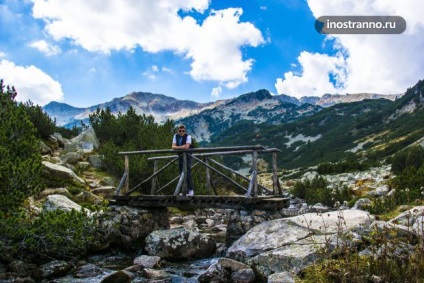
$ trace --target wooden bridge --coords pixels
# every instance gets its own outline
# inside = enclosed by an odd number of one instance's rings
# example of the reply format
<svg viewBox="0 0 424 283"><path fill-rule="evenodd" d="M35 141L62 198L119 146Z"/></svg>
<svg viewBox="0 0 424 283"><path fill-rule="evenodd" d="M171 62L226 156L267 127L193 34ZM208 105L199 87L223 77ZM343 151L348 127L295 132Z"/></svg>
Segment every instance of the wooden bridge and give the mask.
<svg viewBox="0 0 424 283"><path fill-rule="evenodd" d="M128 205L138 207L148 207L153 208L158 207L197 208L213 208L277 210L283 208L288 208L289 198L283 196L277 174L277 155L281 150L259 146L218 147L212 148L199 148L179 150L170 149L162 150L149 150L118 153L124 156L125 171L111 203L120 205ZM169 154L172 155L150 157L146 160L153 162L153 174L134 187L130 188L130 156L137 155L162 155ZM187 171L188 158L192 159L195 163L190 167L193 168L200 164L205 167L205 183L207 190L207 195L202 195L188 196ZM213 159L214 156L235 155L245 155L252 154L251 176L249 178L226 166ZM258 183L258 154L272 154L272 188L267 188ZM219 195L211 179L211 171L246 193L242 195ZM183 169L181 173L165 185L159 187L158 175L180 158L183 160ZM150 194L140 194L139 190L141 186L150 182ZM174 194L164 195L164 189L176 183ZM158 168L158 161L170 159L162 168ZM243 186L234 178L238 178L248 182L248 186ZM218 169L230 172L229 176ZM257 194L260 189L262 194Z"/></svg>

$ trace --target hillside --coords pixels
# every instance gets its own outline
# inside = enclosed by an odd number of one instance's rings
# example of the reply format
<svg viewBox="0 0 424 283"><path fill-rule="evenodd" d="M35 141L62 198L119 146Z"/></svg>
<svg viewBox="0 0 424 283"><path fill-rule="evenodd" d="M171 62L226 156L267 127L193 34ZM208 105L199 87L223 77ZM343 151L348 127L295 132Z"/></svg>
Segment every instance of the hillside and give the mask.
<svg viewBox="0 0 424 283"><path fill-rule="evenodd" d="M395 101L383 99L371 100L349 103L341 103L325 109L314 115L288 124L274 125L266 123L256 124L246 121L241 122L217 136L211 137L211 145L215 146L257 144L261 144L279 148L282 152L281 165L286 168L315 165L323 162L336 161L352 156L356 158L367 158L373 160L379 160L417 141L424 136L424 82L420 81L413 87L409 89L403 97Z"/></svg>
<svg viewBox="0 0 424 283"><path fill-rule="evenodd" d="M225 102L213 108L205 110L197 114L178 120L179 123L185 124L197 141L206 144L211 141L211 136L220 136L223 131L230 129L234 125L243 121L250 121L255 124L265 123L276 125L293 121L305 116L309 116L319 112L323 107L309 104L296 104L288 102L293 100L289 98L281 99L281 96L273 96L266 90L260 90L258 91L244 94L234 99Z"/></svg>
<svg viewBox="0 0 424 283"><path fill-rule="evenodd" d="M44 111L51 117L56 119L57 125L69 128L75 125L79 126L82 121L87 122L89 115L98 109L104 109L108 107L115 116L120 112L125 114L131 106L139 116L143 114L153 116L157 122L161 123L169 119L178 119L195 114L205 109L212 108L222 103L222 101L218 101L206 103L199 103L187 100L180 100L160 94L156 94L145 92L133 92L123 97L115 98L111 101L84 108L79 108L73 107L67 104L55 102L51 102L43 107Z"/></svg>

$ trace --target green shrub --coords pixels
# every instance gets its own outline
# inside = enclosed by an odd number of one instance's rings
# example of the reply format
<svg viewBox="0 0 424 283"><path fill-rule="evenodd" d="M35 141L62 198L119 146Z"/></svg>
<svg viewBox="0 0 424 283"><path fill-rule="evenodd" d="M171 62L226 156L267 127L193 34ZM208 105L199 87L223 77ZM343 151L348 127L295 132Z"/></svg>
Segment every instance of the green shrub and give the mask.
<svg viewBox="0 0 424 283"><path fill-rule="evenodd" d="M23 105L18 105L15 99L17 94L13 87L9 87L5 88L0 80L0 178L0 211L6 211L18 209L19 207L26 198L39 192L43 187L41 175L42 166L41 163L41 156L39 152L39 145L40 141L36 138L36 131L27 114Z"/></svg>
<svg viewBox="0 0 424 283"><path fill-rule="evenodd" d="M391 169L394 174L400 174L406 169L410 167L414 167L416 169L420 168L424 163L424 151L423 147L419 146L415 146L408 148L397 153L388 161L393 165Z"/></svg>
<svg viewBox="0 0 424 283"><path fill-rule="evenodd" d="M29 119L36 129L37 133L37 137L44 139L48 138L52 134L55 132L56 126L56 120L52 120L43 110L41 106L35 105L30 101L29 101L25 103L24 102L23 106L29 118Z"/></svg>
<svg viewBox="0 0 424 283"><path fill-rule="evenodd" d="M85 254L89 246L93 241L93 237L95 229L95 218L87 216L85 212L74 211L68 212L57 210L50 212L44 212L38 217L32 220L30 220L25 212L17 213L10 215L0 215L1 222L0 227L0 240L14 247L14 252L16 257L27 260L56 258L57 259L69 259L73 257Z"/></svg>
<svg viewBox="0 0 424 283"><path fill-rule="evenodd" d="M329 184L327 180L320 176L319 178L318 176L311 180L297 181L291 191L294 196L300 198L304 200L310 204L321 203L327 206L333 206L337 202L341 203L344 201L349 201L352 197L347 187L337 188L331 189L327 188L328 184Z"/></svg>

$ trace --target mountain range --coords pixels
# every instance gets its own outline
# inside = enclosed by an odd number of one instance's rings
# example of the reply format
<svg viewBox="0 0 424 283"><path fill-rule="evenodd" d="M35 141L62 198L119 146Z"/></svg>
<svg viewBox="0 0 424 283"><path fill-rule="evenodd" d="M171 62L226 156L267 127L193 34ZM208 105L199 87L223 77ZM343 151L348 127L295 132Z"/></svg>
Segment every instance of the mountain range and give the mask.
<svg viewBox="0 0 424 283"><path fill-rule="evenodd" d="M326 94L321 97L303 97L299 99L285 95L272 95L266 90L260 90L244 94L232 99L221 100L205 103L199 103L187 100L180 100L160 94L156 94L145 92L134 92L122 97L100 104L84 108L77 108L64 103L51 102L43 107L44 111L51 117L56 119L56 125L67 127L80 126L82 121L87 124L89 115L99 109L109 108L113 114L124 113L131 107L139 114L152 115L159 124L170 118L177 123L184 123L198 142L204 145L210 142L212 137L220 134L234 125L243 121L251 121L256 124L265 123L276 125L294 121L302 117L309 116L319 112L325 107L340 103L359 101L366 99L374 99L385 98L393 101L402 95L384 95L363 93L359 94L337 95Z"/></svg>
<svg viewBox="0 0 424 283"><path fill-rule="evenodd" d="M419 81L416 85L408 89L403 96L393 101L385 99L369 99L348 103L340 103L324 109L313 115L301 118L294 122L277 125L266 123L256 124L251 121L243 121L224 131L211 139L210 146L243 145L251 145L260 144L275 147L281 150L280 166L287 168L297 168L303 166L310 166L319 164L323 162L336 162L348 158L356 160L367 160L371 162L378 162L402 149L413 144L420 144L424 146L424 81Z"/></svg>
<svg viewBox="0 0 424 283"><path fill-rule="evenodd" d="M278 165L288 169L315 165L325 162L335 162L346 159L363 160L377 162L406 147L418 143L424 145L424 81L419 81L415 86L408 88L404 94L392 95L387 96L369 93L341 95L326 94L322 97L304 97L299 99L285 95L271 95L269 91L263 90L243 94L235 98L206 103L199 103L186 100L182 101L164 95L141 92L135 92L105 103L85 108L76 108L63 103L51 102L43 108L47 114L56 119L58 125L79 125L80 121L86 121L89 114L99 108L109 107L113 114L124 113L132 106L138 114L153 115L158 123L170 119L174 120L175 124L184 123L201 146L263 145L280 149L282 153ZM242 167L246 167L241 158L233 157L232 161Z"/></svg>

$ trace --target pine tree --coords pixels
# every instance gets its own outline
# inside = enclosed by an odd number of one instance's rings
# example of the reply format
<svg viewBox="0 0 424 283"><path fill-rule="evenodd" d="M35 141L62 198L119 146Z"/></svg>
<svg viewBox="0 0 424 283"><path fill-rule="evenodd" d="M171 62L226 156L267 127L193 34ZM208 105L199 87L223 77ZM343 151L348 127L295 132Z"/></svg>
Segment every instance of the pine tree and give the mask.
<svg viewBox="0 0 424 283"><path fill-rule="evenodd" d="M40 141L35 137L36 131L34 126L30 121L23 105L16 102L15 98L17 94L15 88L5 87L0 79L0 179L0 212L7 212L19 208L26 198L36 193L42 189L41 172L42 168L41 159L39 148Z"/></svg>

